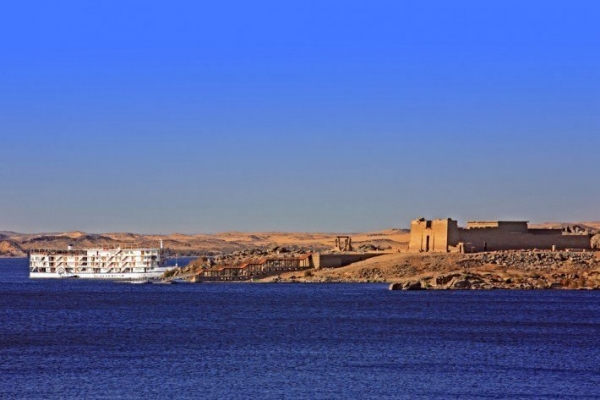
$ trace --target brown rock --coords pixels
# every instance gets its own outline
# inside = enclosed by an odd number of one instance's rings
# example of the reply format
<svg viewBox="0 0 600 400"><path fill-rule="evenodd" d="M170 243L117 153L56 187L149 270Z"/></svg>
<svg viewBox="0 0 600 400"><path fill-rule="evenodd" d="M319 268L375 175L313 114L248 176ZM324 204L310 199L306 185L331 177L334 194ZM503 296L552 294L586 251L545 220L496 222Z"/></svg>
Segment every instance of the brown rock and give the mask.
<svg viewBox="0 0 600 400"><path fill-rule="evenodd" d="M422 285L420 281L413 282L409 281L404 284L402 288L404 290L421 290L423 289Z"/></svg>

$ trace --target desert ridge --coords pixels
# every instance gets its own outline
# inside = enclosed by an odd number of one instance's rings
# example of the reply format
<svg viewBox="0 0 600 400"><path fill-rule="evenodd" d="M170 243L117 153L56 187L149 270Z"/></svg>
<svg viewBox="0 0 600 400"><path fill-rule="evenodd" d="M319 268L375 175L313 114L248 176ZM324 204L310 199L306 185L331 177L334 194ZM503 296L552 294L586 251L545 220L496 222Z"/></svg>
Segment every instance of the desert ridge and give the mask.
<svg viewBox="0 0 600 400"><path fill-rule="evenodd" d="M339 235L350 235L356 247L363 245L370 245L394 251L405 251L408 247L409 231L400 229L390 229L380 231L357 233L313 233L291 232L226 232L214 234L187 234L175 233L166 235L156 234L116 233L104 233L100 234L79 232L27 234L5 231L0 233L0 257L25 257L28 251L35 249L65 249L70 245L76 248L107 247L158 247L161 239L165 248L173 254L186 255L226 254L253 248L264 249L278 247L303 249L307 251L324 251L332 249L335 245L335 238Z"/></svg>

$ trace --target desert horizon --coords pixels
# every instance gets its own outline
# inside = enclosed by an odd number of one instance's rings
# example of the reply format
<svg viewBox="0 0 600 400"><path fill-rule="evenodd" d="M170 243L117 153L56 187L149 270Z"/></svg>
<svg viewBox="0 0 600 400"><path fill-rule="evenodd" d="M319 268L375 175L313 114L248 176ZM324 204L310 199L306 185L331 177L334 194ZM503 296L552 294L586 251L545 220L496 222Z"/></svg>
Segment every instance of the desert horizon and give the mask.
<svg viewBox="0 0 600 400"><path fill-rule="evenodd" d="M197 233L193 234L175 233L168 234L123 232L89 232L79 231L24 233L8 231L0 231L0 256L24 256L29 249L45 247L66 248L69 244L79 248L99 245L103 246L118 245L136 245L157 247L160 239L164 240L164 246L174 251L183 251L192 254L210 251L223 252L239 250L249 246L262 247L271 245L304 247L322 250L335 247L335 236L345 235L351 236L354 244L372 244L378 246L389 246L393 251L406 250L410 234L410 227L406 228L392 228L363 232L312 232L290 231L228 231L216 233ZM593 231L600 230L600 221L581 221L579 222L550 222L531 224L530 228L547 229L577 225Z"/></svg>

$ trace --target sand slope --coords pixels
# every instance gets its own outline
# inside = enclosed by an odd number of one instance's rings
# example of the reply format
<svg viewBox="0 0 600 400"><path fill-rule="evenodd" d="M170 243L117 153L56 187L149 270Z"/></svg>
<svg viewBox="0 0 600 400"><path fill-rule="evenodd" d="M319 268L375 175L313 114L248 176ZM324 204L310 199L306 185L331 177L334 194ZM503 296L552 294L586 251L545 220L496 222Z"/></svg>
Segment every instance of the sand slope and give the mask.
<svg viewBox="0 0 600 400"><path fill-rule="evenodd" d="M327 250L334 247L336 237L338 233L263 232L227 232L215 234L203 234L189 235L176 233L168 235L152 234L120 233L105 233L99 234L80 232L25 234L10 232L2 232L0 238L0 256L24 256L27 251L34 249L46 249L65 248L70 245L76 248L84 248L102 246L158 247L159 240L163 240L164 246L173 252L183 255L187 254L196 255L211 253L226 253L251 248L265 248L277 246L302 248L313 251ZM357 247L364 244L370 244L382 247L389 247L394 251L407 248L410 233L404 230L390 229L382 231L362 233L351 233L353 244Z"/></svg>

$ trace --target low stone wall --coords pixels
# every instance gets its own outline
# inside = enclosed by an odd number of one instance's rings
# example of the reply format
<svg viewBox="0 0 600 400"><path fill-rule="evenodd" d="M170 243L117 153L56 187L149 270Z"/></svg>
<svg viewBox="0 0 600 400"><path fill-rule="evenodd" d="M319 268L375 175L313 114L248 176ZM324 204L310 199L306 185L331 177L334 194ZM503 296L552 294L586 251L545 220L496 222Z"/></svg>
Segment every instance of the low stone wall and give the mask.
<svg viewBox="0 0 600 400"><path fill-rule="evenodd" d="M543 249L550 250L554 246L556 250L575 249L591 249L590 235L537 234L505 232L489 229L483 229L479 230L460 230L460 241L464 243L465 252L510 250L527 249Z"/></svg>
<svg viewBox="0 0 600 400"><path fill-rule="evenodd" d="M378 256L384 253L361 253L359 254L313 254L312 259L314 267L318 269L321 268L337 268Z"/></svg>

